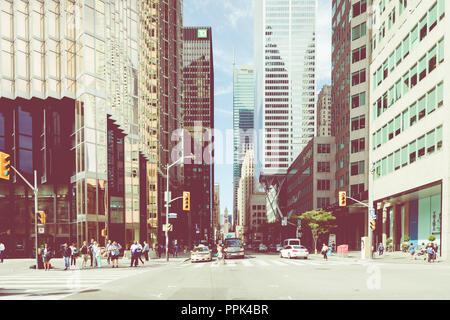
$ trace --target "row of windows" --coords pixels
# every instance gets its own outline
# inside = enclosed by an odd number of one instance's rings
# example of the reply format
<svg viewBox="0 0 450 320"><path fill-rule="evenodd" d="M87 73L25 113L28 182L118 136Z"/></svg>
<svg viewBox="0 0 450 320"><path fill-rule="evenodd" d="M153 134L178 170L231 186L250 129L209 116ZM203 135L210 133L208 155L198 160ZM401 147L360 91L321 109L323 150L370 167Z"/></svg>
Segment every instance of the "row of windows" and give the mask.
<svg viewBox="0 0 450 320"><path fill-rule="evenodd" d="M360 152L365 151L365 138L360 138L362 139L356 139L351 141L351 152L352 154Z"/></svg>
<svg viewBox="0 0 450 320"><path fill-rule="evenodd" d="M360 38L366 35L367 28L366 26L366 22L363 23L357 26L352 28L352 41Z"/></svg>
<svg viewBox="0 0 450 320"><path fill-rule="evenodd" d="M372 82L375 90L389 74L401 63L402 59L406 58L409 54L410 50L412 50L418 45L419 41L422 41L427 35L437 24L437 18L442 19L445 13L444 2L443 0L439 0L439 4L435 3L432 8L428 11L428 15L425 15L420 21L403 40L384 62L373 76L374 81ZM439 6L439 13L437 10Z"/></svg>
<svg viewBox="0 0 450 320"><path fill-rule="evenodd" d="M378 117L411 89L415 86L437 67L437 63L441 64L444 60L444 39L441 39L438 43L431 48L418 62L414 64L412 68L406 73L386 92L377 101L374 105L374 120Z"/></svg>
<svg viewBox="0 0 450 320"><path fill-rule="evenodd" d="M366 57L366 47L365 45L352 51L352 63L355 63L365 59Z"/></svg>
<svg viewBox="0 0 450 320"><path fill-rule="evenodd" d="M375 179L376 179L389 174L418 160L422 159L431 154L442 149L443 140L442 137L442 125L433 130L413 141L375 163Z"/></svg>
<svg viewBox="0 0 450 320"><path fill-rule="evenodd" d="M363 69L352 74L352 86L358 85L365 82L366 80L366 71L367 70Z"/></svg>
<svg viewBox="0 0 450 320"><path fill-rule="evenodd" d="M351 130L354 131L362 129L365 129L365 115L362 115L351 119Z"/></svg>
<svg viewBox="0 0 450 320"><path fill-rule="evenodd" d="M352 96L352 109L357 108L366 104L366 93L365 91L358 94Z"/></svg>
<svg viewBox="0 0 450 320"><path fill-rule="evenodd" d="M365 169L365 161L360 161L356 162L352 162L350 168L351 172L351 176L360 175L360 174L364 174Z"/></svg>
<svg viewBox="0 0 450 320"><path fill-rule="evenodd" d="M329 144L317 144L317 153L320 154L327 154L331 153L331 145Z"/></svg>
<svg viewBox="0 0 450 320"><path fill-rule="evenodd" d="M443 82L439 84L418 100L398 114L395 118L385 125L375 133L373 135L373 148L374 150L390 140L418 122L423 119L426 115L431 113L443 105Z"/></svg>
<svg viewBox="0 0 450 320"><path fill-rule="evenodd" d="M367 0L362 0L358 2L354 4L353 3L352 9L352 13L353 19L361 14L366 12L367 8Z"/></svg>

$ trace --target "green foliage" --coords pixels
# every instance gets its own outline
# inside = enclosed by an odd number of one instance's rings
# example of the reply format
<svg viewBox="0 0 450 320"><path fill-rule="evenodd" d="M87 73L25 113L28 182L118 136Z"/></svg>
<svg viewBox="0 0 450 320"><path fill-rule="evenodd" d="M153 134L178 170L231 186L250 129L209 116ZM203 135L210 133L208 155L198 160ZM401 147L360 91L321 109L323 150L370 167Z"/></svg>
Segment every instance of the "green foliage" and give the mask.
<svg viewBox="0 0 450 320"><path fill-rule="evenodd" d="M392 238L387 238L386 241L387 246L392 245L392 241L393 242Z"/></svg>
<svg viewBox="0 0 450 320"><path fill-rule="evenodd" d="M429 241L432 242L436 240L436 237L432 235L431 234L428 238Z"/></svg>
<svg viewBox="0 0 450 320"><path fill-rule="evenodd" d="M405 234L402 239L404 243L405 242L409 242L410 240L410 239L409 235Z"/></svg>
<svg viewBox="0 0 450 320"><path fill-rule="evenodd" d="M292 216L292 219L300 219L308 225L311 230L312 235L315 249L317 249L317 241L320 235L329 233L333 229L334 229L338 226L332 223L337 218L333 216L332 212L325 211L322 209L318 209L320 210L315 210L306 212L298 216Z"/></svg>

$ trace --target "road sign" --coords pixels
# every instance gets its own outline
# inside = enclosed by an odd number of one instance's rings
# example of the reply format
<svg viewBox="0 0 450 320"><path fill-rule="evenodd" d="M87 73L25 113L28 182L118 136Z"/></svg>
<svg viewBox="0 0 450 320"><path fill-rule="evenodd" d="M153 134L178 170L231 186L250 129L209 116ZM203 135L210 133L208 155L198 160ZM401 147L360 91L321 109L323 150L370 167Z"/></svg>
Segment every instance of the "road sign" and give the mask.
<svg viewBox="0 0 450 320"><path fill-rule="evenodd" d="M44 225L38 225L38 234L43 234L45 233L45 229Z"/></svg>
<svg viewBox="0 0 450 320"><path fill-rule="evenodd" d="M176 219L177 217L177 213L169 213L168 218L172 218Z"/></svg>
<svg viewBox="0 0 450 320"><path fill-rule="evenodd" d="M370 210L369 208L369 217L370 221L372 221L376 219L375 209L371 208Z"/></svg>
<svg viewBox="0 0 450 320"><path fill-rule="evenodd" d="M168 224L168 229L169 233L171 231L173 231L173 225L172 224ZM163 231L166 231L166 224L163 224Z"/></svg>
<svg viewBox="0 0 450 320"><path fill-rule="evenodd" d="M165 202L169 202L171 199L171 192L168 193L166 190L164 193L164 196ZM166 195L169 194L169 197Z"/></svg>

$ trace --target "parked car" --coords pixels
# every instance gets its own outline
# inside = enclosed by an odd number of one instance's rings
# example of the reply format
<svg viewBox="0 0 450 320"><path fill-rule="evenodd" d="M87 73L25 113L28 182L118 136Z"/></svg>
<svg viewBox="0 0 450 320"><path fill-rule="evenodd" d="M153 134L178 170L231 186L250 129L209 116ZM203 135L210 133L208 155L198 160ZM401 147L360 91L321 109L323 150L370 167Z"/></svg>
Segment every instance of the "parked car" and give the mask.
<svg viewBox="0 0 450 320"><path fill-rule="evenodd" d="M291 259L292 258L300 258L307 259L309 254L309 251L304 246L298 245L286 245L280 252L280 257L283 258L287 258Z"/></svg>
<svg viewBox="0 0 450 320"><path fill-rule="evenodd" d="M212 255L211 251L207 246L200 244L199 246L195 247L194 248L191 252L191 262L206 261L211 261L212 259Z"/></svg>
<svg viewBox="0 0 450 320"><path fill-rule="evenodd" d="M261 243L258 248L258 251L261 252L267 252L268 249L267 246Z"/></svg>
<svg viewBox="0 0 450 320"><path fill-rule="evenodd" d="M276 244L276 251L279 252L281 251L283 247L282 248L281 244Z"/></svg>
<svg viewBox="0 0 450 320"><path fill-rule="evenodd" d="M243 258L245 257L245 253L243 245L241 239L237 238L227 238L229 239L225 239L224 246L224 258L227 259L233 257L238 257Z"/></svg>

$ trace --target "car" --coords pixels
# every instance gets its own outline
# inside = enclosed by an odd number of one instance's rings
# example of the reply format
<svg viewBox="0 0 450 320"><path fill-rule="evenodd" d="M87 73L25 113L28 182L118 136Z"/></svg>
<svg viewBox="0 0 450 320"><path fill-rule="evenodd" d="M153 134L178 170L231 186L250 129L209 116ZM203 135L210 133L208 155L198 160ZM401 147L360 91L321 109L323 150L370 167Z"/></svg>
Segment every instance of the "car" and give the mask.
<svg viewBox="0 0 450 320"><path fill-rule="evenodd" d="M225 239L224 246L224 258L227 259L235 257L245 258L245 252L241 239L237 238L227 238L229 239Z"/></svg>
<svg viewBox="0 0 450 320"><path fill-rule="evenodd" d="M267 246L261 243L258 248L258 251L261 252L267 252L268 250Z"/></svg>
<svg viewBox="0 0 450 320"><path fill-rule="evenodd" d="M283 247L279 244L276 244L276 251L279 252L281 251Z"/></svg>
<svg viewBox="0 0 450 320"><path fill-rule="evenodd" d="M283 258L290 258L288 259L295 258L302 258L307 259L309 255L309 252L307 248L303 246L299 245L287 245L280 250L280 257Z"/></svg>
<svg viewBox="0 0 450 320"><path fill-rule="evenodd" d="M200 261L212 261L212 255L211 250L206 246L201 244L198 246L194 247L194 248L191 252L191 261L192 263Z"/></svg>

